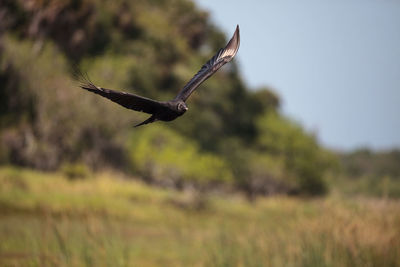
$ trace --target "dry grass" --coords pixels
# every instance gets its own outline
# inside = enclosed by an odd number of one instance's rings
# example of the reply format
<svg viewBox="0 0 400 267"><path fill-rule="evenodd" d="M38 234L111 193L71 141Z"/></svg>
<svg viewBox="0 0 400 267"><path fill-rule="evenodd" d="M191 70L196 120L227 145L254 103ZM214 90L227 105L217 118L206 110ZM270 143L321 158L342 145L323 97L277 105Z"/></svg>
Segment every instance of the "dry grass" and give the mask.
<svg viewBox="0 0 400 267"><path fill-rule="evenodd" d="M12 168L0 168L0 265L11 266L400 266L400 201L331 196L325 199L298 199L283 197L259 199L254 203L250 203L238 196L223 197L219 196L209 197L202 209L198 209L198 199L186 194L151 188L138 182L125 180L122 176L110 173L100 174L84 180L70 181L60 174L48 174Z"/></svg>

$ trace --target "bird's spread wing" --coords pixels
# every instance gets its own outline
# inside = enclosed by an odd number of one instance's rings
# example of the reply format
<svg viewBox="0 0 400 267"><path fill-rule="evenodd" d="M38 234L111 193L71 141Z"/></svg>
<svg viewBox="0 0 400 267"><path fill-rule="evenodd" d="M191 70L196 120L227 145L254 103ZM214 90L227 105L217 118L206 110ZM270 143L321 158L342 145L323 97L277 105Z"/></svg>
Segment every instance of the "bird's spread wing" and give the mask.
<svg viewBox="0 0 400 267"><path fill-rule="evenodd" d="M122 92L112 90L99 87L96 86L90 82L88 82L80 85L81 88L102 96L125 107L126 108L131 109L137 111L153 114L160 110L166 108L161 102L133 94Z"/></svg>
<svg viewBox="0 0 400 267"><path fill-rule="evenodd" d="M225 48L219 50L208 62L204 64L200 70L184 87L178 94L174 100L181 100L186 101L193 91L203 82L211 76L220 68L225 64L232 60L236 54L239 48L240 42L239 26L237 26L236 30L233 36L226 46Z"/></svg>

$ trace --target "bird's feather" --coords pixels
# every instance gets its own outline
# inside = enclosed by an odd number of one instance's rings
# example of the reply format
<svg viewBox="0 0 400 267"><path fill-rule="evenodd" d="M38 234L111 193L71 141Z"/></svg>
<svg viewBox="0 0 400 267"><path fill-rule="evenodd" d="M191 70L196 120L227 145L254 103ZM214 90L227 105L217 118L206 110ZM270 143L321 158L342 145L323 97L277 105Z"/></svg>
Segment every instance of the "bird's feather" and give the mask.
<svg viewBox="0 0 400 267"><path fill-rule="evenodd" d="M165 106L161 102L140 96L134 94L116 91L95 86L95 85L90 82L85 83L80 85L81 88L102 96L112 101L117 103L126 108L134 110L151 114L157 113L161 110L165 109Z"/></svg>
<svg viewBox="0 0 400 267"><path fill-rule="evenodd" d="M239 48L240 43L240 39L239 26L237 26L236 30L233 36L226 46L225 48L221 49L208 61L202 67L198 72L181 90L175 98L175 100L181 100L186 101L187 99L199 85L211 76L220 68L225 64L232 60L236 54Z"/></svg>
<svg viewBox="0 0 400 267"><path fill-rule="evenodd" d="M153 114L152 116L147 119L144 121L140 123L135 125L134 127L139 127L139 126L147 124L152 123L157 120Z"/></svg>

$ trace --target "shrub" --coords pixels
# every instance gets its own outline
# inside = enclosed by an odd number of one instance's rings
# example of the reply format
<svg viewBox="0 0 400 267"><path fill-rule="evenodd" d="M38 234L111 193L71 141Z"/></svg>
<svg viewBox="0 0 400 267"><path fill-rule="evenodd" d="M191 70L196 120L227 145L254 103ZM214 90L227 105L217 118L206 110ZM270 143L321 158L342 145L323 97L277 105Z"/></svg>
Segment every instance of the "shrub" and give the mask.
<svg viewBox="0 0 400 267"><path fill-rule="evenodd" d="M257 144L261 152L283 159L285 169L295 176L297 190L301 193L312 195L320 195L327 193L327 186L323 177L326 170L335 165L336 159L333 155L320 147L314 136L305 132L299 125L280 116L274 112L267 112L258 120L259 138Z"/></svg>
<svg viewBox="0 0 400 267"><path fill-rule="evenodd" d="M144 177L148 181L175 187L180 187L190 185L203 188L211 184L217 184L232 180L232 174L225 161L216 155L200 151L196 143L159 124L154 124L150 127L144 128L132 132L128 147L131 164L134 170Z"/></svg>

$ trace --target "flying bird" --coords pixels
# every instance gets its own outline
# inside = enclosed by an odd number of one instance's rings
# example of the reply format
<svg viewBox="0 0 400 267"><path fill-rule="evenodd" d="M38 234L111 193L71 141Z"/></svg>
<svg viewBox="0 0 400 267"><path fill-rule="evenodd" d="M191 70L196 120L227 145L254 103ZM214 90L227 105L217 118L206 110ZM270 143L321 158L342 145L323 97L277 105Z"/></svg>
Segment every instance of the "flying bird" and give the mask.
<svg viewBox="0 0 400 267"><path fill-rule="evenodd" d="M102 96L121 105L126 108L145 113L152 114L149 118L134 126L136 127L157 121L171 121L184 114L188 109L186 102L189 97L200 84L210 77L225 64L231 61L236 54L239 48L240 42L239 26L237 25L236 29L231 39L224 48L222 48L208 61L207 61L188 83L182 88L173 100L167 101L158 101L134 94L111 90L99 87L93 84L89 79L85 79L84 83L80 85L81 88Z"/></svg>

